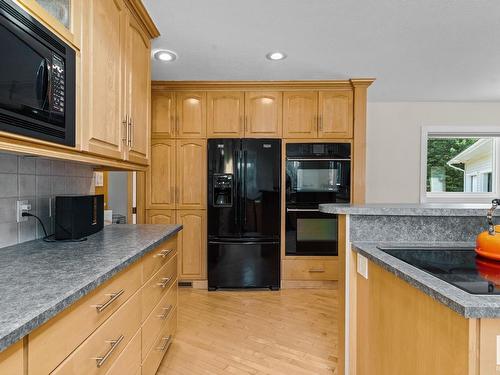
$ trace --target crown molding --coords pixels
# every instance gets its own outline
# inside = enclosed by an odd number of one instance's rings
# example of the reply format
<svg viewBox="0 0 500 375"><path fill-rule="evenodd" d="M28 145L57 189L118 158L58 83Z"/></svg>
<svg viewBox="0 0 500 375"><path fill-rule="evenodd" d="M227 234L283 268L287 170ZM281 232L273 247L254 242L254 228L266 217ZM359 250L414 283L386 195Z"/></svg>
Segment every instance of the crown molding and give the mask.
<svg viewBox="0 0 500 375"><path fill-rule="evenodd" d="M127 4L128 3L131 9L141 22L148 33L150 38L153 39L159 37L160 33L154 22L150 16L141 0L127 0Z"/></svg>

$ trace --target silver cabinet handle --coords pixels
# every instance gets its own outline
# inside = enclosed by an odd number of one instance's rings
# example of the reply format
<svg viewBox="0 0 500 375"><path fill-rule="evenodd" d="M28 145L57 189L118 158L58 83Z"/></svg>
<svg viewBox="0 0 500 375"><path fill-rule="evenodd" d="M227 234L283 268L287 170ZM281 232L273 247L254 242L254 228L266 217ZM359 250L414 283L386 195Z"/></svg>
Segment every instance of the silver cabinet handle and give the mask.
<svg viewBox="0 0 500 375"><path fill-rule="evenodd" d="M106 352L104 356L99 357L95 357L96 363L97 368L98 368L102 367L113 352L118 346L122 341L125 338L122 334L118 339L114 340L107 340L106 342L111 344L111 345L110 349Z"/></svg>
<svg viewBox="0 0 500 375"><path fill-rule="evenodd" d="M312 273L324 273L325 271L325 269L323 268L313 268L309 269L309 272Z"/></svg>
<svg viewBox="0 0 500 375"><path fill-rule="evenodd" d="M291 209L287 208L286 211L287 212L319 212L319 209Z"/></svg>
<svg viewBox="0 0 500 375"><path fill-rule="evenodd" d="M168 255L175 249L164 249L153 256L155 257L160 257L164 258L168 257Z"/></svg>
<svg viewBox="0 0 500 375"><path fill-rule="evenodd" d="M171 305L168 306L161 309L165 312L162 314L156 316L161 319L163 319L162 320L167 318L169 314L172 309L173 306Z"/></svg>
<svg viewBox="0 0 500 375"><path fill-rule="evenodd" d="M320 115L318 116L319 126L319 130L322 131L323 131L323 122L322 115Z"/></svg>
<svg viewBox="0 0 500 375"><path fill-rule="evenodd" d="M102 312L104 310L110 305L124 293L124 289L121 289L121 290L115 293L105 294L105 295L110 297L110 299L104 303L102 304L92 305L92 307L95 307L98 313Z"/></svg>
<svg viewBox="0 0 500 375"><path fill-rule="evenodd" d="M128 120L127 139L127 143L130 149L132 146L132 117L130 116Z"/></svg>
<svg viewBox="0 0 500 375"><path fill-rule="evenodd" d="M128 127L127 129L128 123L128 115L125 115L125 119L122 122L123 127L124 129L122 138L122 142L126 144L127 144L128 136Z"/></svg>
<svg viewBox="0 0 500 375"><path fill-rule="evenodd" d="M163 337L161 340L161 342L165 341L165 344L162 346L157 347L156 350L160 351L164 351L167 350L170 345L172 339L172 335L167 336L169 337Z"/></svg>
<svg viewBox="0 0 500 375"><path fill-rule="evenodd" d="M171 277L166 277L161 279L163 281L158 283L157 284L157 285L163 288L167 287L167 286L169 283L171 279Z"/></svg>

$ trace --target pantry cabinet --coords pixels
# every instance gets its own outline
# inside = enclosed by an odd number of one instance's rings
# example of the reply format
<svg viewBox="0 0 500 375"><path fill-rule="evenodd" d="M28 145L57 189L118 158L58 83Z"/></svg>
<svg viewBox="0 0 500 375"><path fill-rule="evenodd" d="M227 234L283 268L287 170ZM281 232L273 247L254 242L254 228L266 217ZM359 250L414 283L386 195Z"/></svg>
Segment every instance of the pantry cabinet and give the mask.
<svg viewBox="0 0 500 375"><path fill-rule="evenodd" d="M151 149L151 163L146 175L146 204L148 209L154 208L159 209L171 209L175 208L176 178L176 159L175 140L163 139L153 139Z"/></svg>
<svg viewBox="0 0 500 375"><path fill-rule="evenodd" d="M176 216L175 218L176 214L175 210L147 210L146 221L147 219L147 224L175 224Z"/></svg>
<svg viewBox="0 0 500 375"><path fill-rule="evenodd" d="M176 208L181 209L202 209L206 208L207 176L207 144L206 140L178 140L176 143L176 156L177 160L176 167L177 170L176 175L177 178L176 183L177 194L176 195Z"/></svg>
<svg viewBox="0 0 500 375"><path fill-rule="evenodd" d="M179 279L183 280L201 280L206 279L206 264L207 260L206 253L206 210L177 210L176 224L183 225L183 230L179 233L178 240L179 270Z"/></svg>
<svg viewBox="0 0 500 375"><path fill-rule="evenodd" d="M250 138L281 138L282 134L282 93L275 91L255 91L245 93L245 137Z"/></svg>
<svg viewBox="0 0 500 375"><path fill-rule="evenodd" d="M236 91L216 91L212 92L208 92L207 98L208 104L208 116L207 120L208 134L208 138L235 138L242 137L244 133L244 129L243 125L244 119L244 92Z"/></svg>
<svg viewBox="0 0 500 375"><path fill-rule="evenodd" d="M317 128L318 122L317 110L318 98L318 93L315 91L297 91L295 92L285 92L283 95L283 104L284 138L316 138L318 134Z"/></svg>

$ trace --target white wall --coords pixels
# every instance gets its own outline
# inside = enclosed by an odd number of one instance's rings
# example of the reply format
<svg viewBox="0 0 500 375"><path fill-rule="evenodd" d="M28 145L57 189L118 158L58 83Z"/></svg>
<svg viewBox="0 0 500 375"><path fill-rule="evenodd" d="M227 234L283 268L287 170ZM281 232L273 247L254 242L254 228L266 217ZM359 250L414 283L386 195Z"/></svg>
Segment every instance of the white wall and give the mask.
<svg viewBox="0 0 500 375"><path fill-rule="evenodd" d="M127 216L128 198L128 187L127 172L114 172L110 171L108 174L108 209L112 210L114 214L119 214Z"/></svg>
<svg viewBox="0 0 500 375"><path fill-rule="evenodd" d="M418 203L420 199L420 158L421 126L453 125L460 126L499 126L500 132L500 103L459 103L431 102L369 102L368 106L367 131L367 203Z"/></svg>

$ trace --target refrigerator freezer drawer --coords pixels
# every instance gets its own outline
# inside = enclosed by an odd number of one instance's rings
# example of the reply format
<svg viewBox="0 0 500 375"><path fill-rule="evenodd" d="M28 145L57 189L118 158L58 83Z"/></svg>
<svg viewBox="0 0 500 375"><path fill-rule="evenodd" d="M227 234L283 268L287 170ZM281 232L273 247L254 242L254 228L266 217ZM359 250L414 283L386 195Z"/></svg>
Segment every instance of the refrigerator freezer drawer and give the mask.
<svg viewBox="0 0 500 375"><path fill-rule="evenodd" d="M215 241L209 241L208 246L208 286L210 291L219 288L265 288L278 289L280 284L280 246L279 242L268 242L250 243Z"/></svg>

